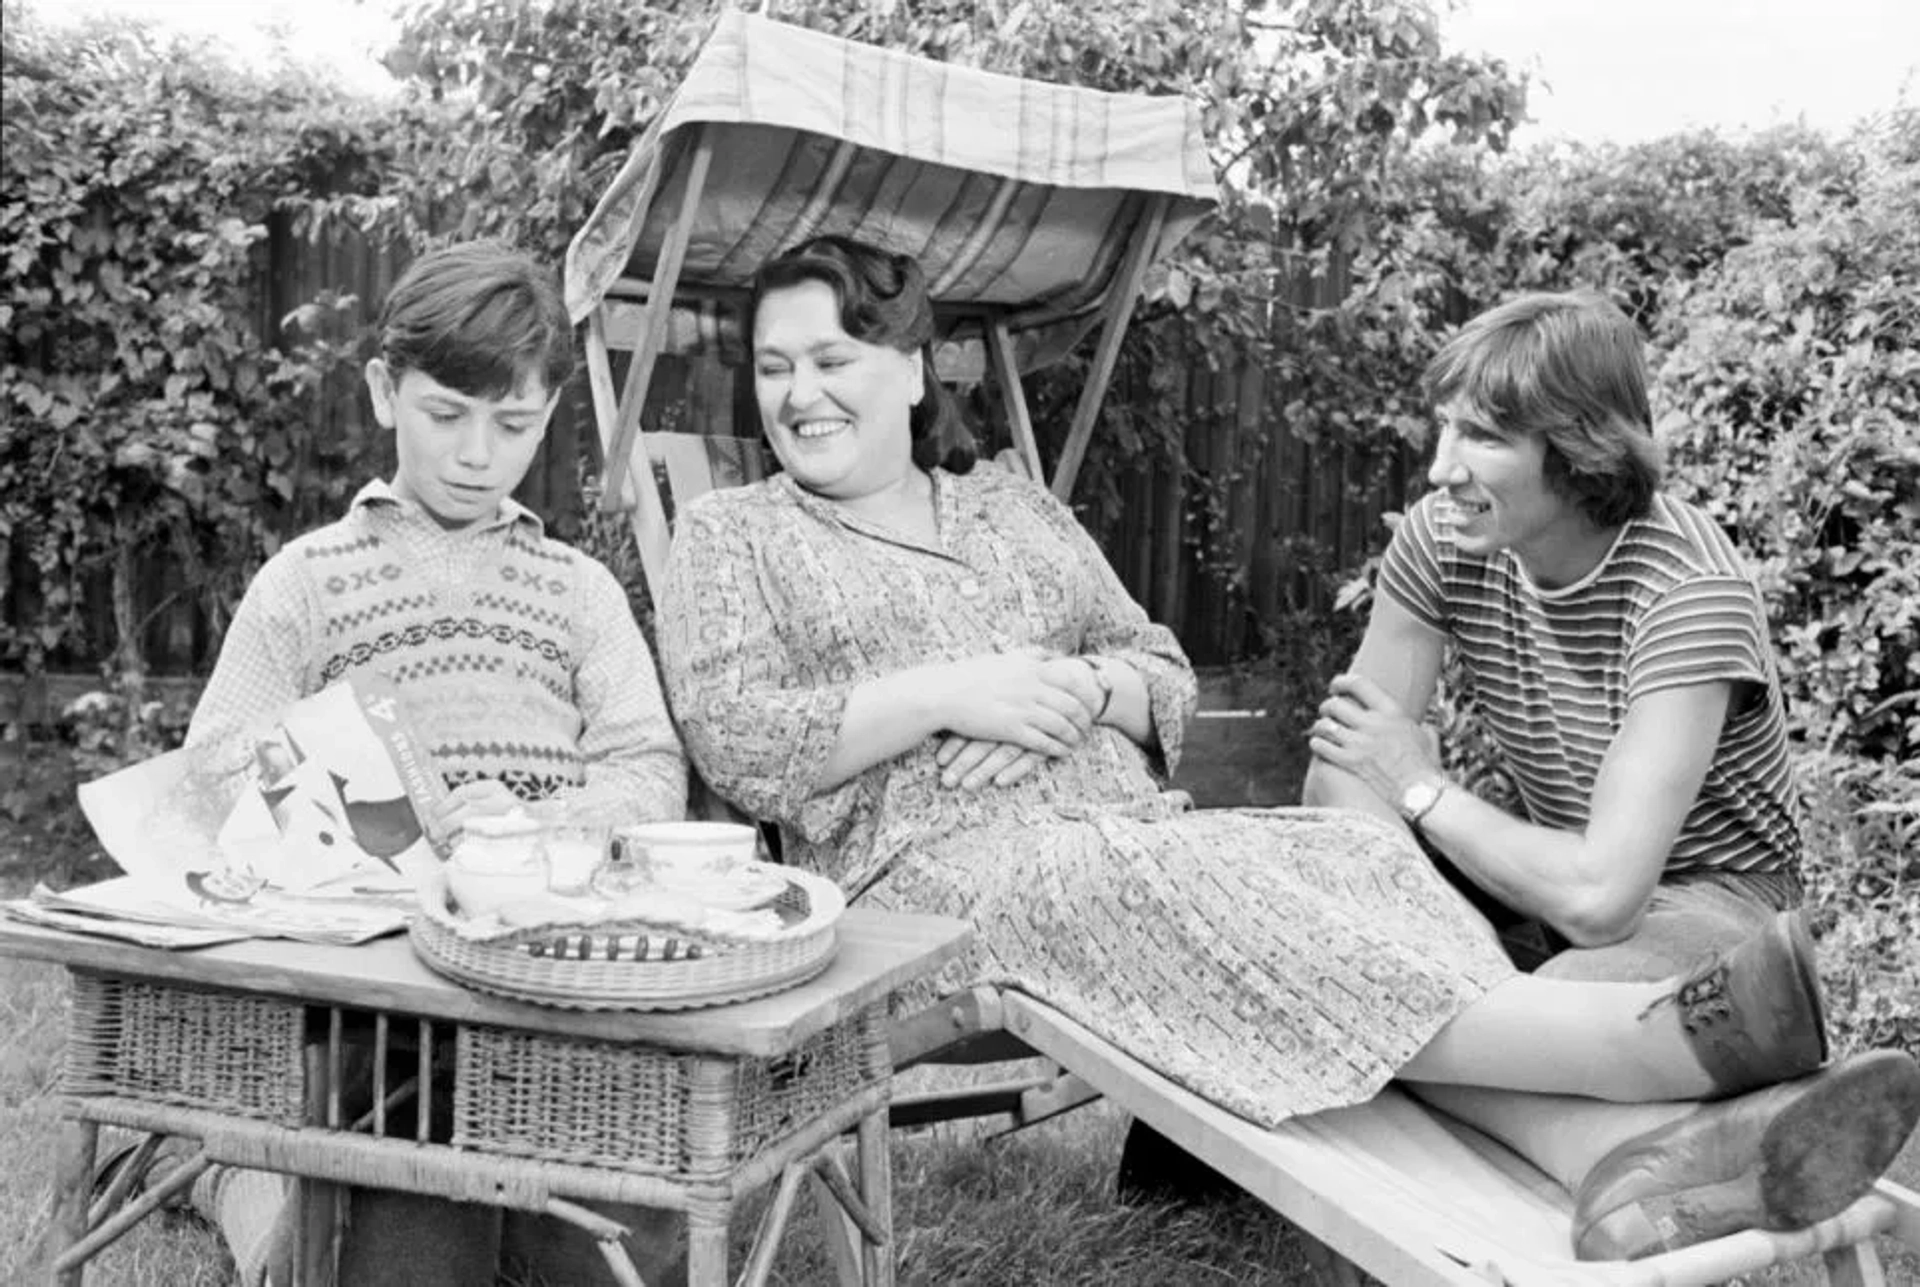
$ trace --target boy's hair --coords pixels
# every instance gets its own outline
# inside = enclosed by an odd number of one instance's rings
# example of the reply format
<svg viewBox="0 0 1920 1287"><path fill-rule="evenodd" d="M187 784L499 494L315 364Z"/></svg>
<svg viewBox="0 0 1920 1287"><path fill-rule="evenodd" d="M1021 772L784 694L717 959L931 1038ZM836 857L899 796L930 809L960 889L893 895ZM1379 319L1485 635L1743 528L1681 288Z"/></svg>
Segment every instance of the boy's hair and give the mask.
<svg viewBox="0 0 1920 1287"><path fill-rule="evenodd" d="M572 373L575 362L572 327L555 279L533 259L500 243L476 240L431 251L412 262L387 294L376 327L380 355L397 379L407 371L419 371L445 386L472 397L499 399L519 390L530 375L539 377L549 397L558 391Z"/></svg>
<svg viewBox="0 0 1920 1287"><path fill-rule="evenodd" d="M923 270L912 256L895 254L850 238L830 235L809 240L762 266L753 281L744 326L745 339L750 346L758 307L768 293L812 280L830 287L839 303L839 324L855 340L922 357L925 393L909 414L913 462L924 470L938 465L956 474L968 473L978 458L978 447L954 400L937 377L931 353L935 329L932 305Z"/></svg>
<svg viewBox="0 0 1920 1287"><path fill-rule="evenodd" d="M1469 413L1503 430L1538 435L1545 443L1544 473L1550 486L1603 528L1647 515L1662 478L1661 454L1653 438L1643 346L1635 324L1607 298L1589 289L1562 293L1532 293L1514 299L1473 318L1431 359L1423 378L1426 397L1434 409L1457 400Z"/></svg>

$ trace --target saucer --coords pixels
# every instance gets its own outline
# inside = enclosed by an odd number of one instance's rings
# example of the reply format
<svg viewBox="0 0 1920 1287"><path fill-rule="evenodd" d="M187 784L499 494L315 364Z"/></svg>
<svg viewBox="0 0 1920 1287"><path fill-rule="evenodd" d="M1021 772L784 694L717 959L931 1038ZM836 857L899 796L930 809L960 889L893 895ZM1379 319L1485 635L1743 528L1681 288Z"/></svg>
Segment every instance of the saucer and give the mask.
<svg viewBox="0 0 1920 1287"><path fill-rule="evenodd" d="M709 907L725 910L741 911L760 907L772 902L784 892L789 883L786 868L773 864L750 861L724 874L655 875L654 883L659 889L691 899Z"/></svg>

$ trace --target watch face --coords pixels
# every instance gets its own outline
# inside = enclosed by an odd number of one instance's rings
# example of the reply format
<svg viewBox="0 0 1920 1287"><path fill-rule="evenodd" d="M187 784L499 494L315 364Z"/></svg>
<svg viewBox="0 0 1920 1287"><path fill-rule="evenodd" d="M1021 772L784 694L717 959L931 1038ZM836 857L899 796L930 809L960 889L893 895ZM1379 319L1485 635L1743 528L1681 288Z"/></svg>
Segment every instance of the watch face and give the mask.
<svg viewBox="0 0 1920 1287"><path fill-rule="evenodd" d="M1406 815L1411 816L1421 814L1437 800L1438 788L1430 782L1419 782L1406 789L1401 800L1401 811Z"/></svg>

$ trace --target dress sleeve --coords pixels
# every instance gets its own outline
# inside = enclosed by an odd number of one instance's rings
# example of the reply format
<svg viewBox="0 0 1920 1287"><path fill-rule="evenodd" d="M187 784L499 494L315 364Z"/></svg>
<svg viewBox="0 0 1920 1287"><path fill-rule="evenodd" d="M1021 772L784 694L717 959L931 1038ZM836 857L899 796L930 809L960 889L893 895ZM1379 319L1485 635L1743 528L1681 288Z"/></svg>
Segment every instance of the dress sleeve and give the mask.
<svg viewBox="0 0 1920 1287"><path fill-rule="evenodd" d="M561 793L563 797L605 802L638 821L676 820L685 816L686 762L673 730L652 657L619 584L602 563L576 552L579 568L574 591L574 702L582 722L578 746L584 765L585 784Z"/></svg>
<svg viewBox="0 0 1920 1287"><path fill-rule="evenodd" d="M225 634L212 673L195 706L184 743L200 769L220 779L239 777L250 769L255 741L269 732L290 706L318 689L310 670L319 652L318 609L302 571L301 555L289 548L268 561L252 579Z"/></svg>
<svg viewBox="0 0 1920 1287"><path fill-rule="evenodd" d="M1412 614L1418 621L1443 634L1448 631L1443 580L1434 513L1438 500L1432 494L1416 503L1396 526L1382 559L1378 580L1378 589Z"/></svg>
<svg viewBox="0 0 1920 1287"><path fill-rule="evenodd" d="M1154 738L1162 772L1170 776L1178 764L1187 723L1197 704L1197 683L1189 661L1171 630L1152 621L1123 585L1103 551L1069 509L1049 492L1036 487L1043 516L1078 562L1093 591L1093 602L1082 643L1082 652L1122 660L1138 672L1146 683Z"/></svg>
<svg viewBox="0 0 1920 1287"><path fill-rule="evenodd" d="M1668 589L1641 619L1630 648L1627 663L1627 702L1662 689L1721 681L1765 685L1772 683L1771 651L1756 587L1741 577L1718 575L1692 578Z"/></svg>
<svg viewBox="0 0 1920 1287"><path fill-rule="evenodd" d="M826 792L816 792L819 774L839 736L852 683L825 678L816 683L792 657L778 629L775 606L762 581L752 515L733 505L725 511L697 501L680 517L661 601L658 635L668 695L692 760L710 786L756 818L774 821L816 844L839 837L879 778L871 769Z"/></svg>

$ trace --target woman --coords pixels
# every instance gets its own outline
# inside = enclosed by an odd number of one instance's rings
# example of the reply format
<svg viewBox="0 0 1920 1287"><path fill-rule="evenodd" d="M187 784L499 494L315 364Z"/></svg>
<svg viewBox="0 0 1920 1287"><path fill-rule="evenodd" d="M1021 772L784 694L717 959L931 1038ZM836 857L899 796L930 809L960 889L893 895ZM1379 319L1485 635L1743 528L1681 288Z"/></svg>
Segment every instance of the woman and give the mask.
<svg viewBox="0 0 1920 1287"><path fill-rule="evenodd" d="M1678 978L1654 984L1549 981L1516 974L1489 929L1393 825L1353 813L1317 810L1188 812L1158 781L1176 760L1195 682L1172 634L1148 621L1070 513L1041 488L994 470L971 471L973 448L930 368L931 305L913 261L842 239L822 238L767 264L756 282L748 324L761 422L785 472L760 484L702 497L683 513L663 601L660 643L669 696L691 756L720 793L781 825L791 859L832 876L865 905L968 916L979 930L977 950L937 983L1002 982L1046 1000L1177 1081L1259 1123L1363 1101L1393 1077L1640 1102L1725 1096L1813 1072L1826 1055L1820 1008L1800 923L1786 918L1701 971L1729 1002L1749 1057L1708 1067L1696 1047L1697 994ZM1740 1129L1746 1157L1768 1148L1767 1122L1830 1119L1893 1075L1872 1060L1798 1083ZM1829 1131L1795 1171L1820 1177L1818 1200L1758 1214L1803 1222L1860 1192L1879 1169L1851 1131ZM1607 1205L1581 1214L1582 1228L1643 1219L1649 1206L1727 1178L1691 1163L1607 1188Z"/></svg>

